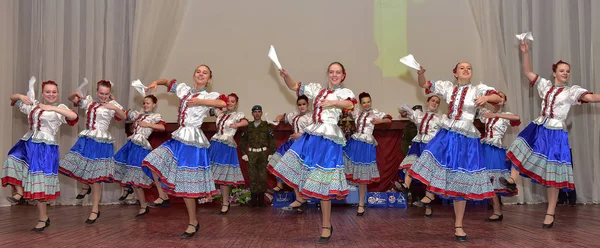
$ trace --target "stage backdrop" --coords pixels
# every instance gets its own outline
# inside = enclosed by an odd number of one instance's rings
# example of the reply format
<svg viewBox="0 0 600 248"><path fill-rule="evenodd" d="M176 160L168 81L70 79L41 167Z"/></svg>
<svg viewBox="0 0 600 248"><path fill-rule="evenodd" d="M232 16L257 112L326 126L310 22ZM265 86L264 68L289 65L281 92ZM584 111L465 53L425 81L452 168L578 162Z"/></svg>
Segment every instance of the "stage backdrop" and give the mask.
<svg viewBox="0 0 600 248"><path fill-rule="evenodd" d="M364 91L372 94L374 107L397 118L397 107L402 103L413 104L425 102L423 91L418 88L414 71L399 63L399 58L411 52L428 70L427 74L430 79L452 80L452 69L458 61L470 61L475 69L474 82L479 82L481 77L480 40L468 2L464 0L451 1L437 0L415 1L381 0L358 1L336 0L322 1L318 0L294 1L263 0L259 1L189 1L179 32L176 37L170 55L161 59L166 61L166 65L160 73L148 72L154 75L131 75L147 84L157 77L174 78L192 85L192 74L196 66L203 63L210 65L214 75L210 90L228 94L235 91L240 97L240 110L249 115L254 104L261 104L271 119L277 114L294 109L295 95L285 87L276 68L266 56L270 45L274 45L281 63L297 81L327 83L326 70L329 62L340 61L346 66L348 76L344 84L357 95ZM160 88L159 93L159 110L168 122L176 122L178 104L174 95L165 94L167 88ZM132 94L130 98L132 107L139 107L140 99Z"/></svg>

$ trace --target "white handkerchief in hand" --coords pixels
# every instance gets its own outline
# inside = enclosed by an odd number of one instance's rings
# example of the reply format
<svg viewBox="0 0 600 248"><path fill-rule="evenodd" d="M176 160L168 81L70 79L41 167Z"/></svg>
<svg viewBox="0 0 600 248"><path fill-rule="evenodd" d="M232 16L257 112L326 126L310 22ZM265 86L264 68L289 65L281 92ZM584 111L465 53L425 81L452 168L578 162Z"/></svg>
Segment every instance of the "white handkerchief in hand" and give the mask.
<svg viewBox="0 0 600 248"><path fill-rule="evenodd" d="M282 68L282 67L279 61L275 50L273 46L272 44L268 53L268 56L273 62L277 67L280 71Z"/></svg>
<svg viewBox="0 0 600 248"><path fill-rule="evenodd" d="M88 82L87 78L84 78L82 83L78 87L75 91L80 93L82 97L85 97L87 94L87 88Z"/></svg>
<svg viewBox="0 0 600 248"><path fill-rule="evenodd" d="M279 122L272 121L268 119L267 115L269 114L267 113L264 114L265 120L265 121L273 125L277 126L279 123Z"/></svg>
<svg viewBox="0 0 600 248"><path fill-rule="evenodd" d="M524 39L528 39L532 41L534 40L531 32L525 32L527 33L518 34L517 33L516 38L521 41L524 41Z"/></svg>
<svg viewBox="0 0 600 248"><path fill-rule="evenodd" d="M36 79L33 75L29 80L27 96L31 101L31 102L35 102L35 85Z"/></svg>
<svg viewBox="0 0 600 248"><path fill-rule="evenodd" d="M408 105L404 104L403 103L400 107L401 109L407 112L412 112L412 110Z"/></svg>
<svg viewBox="0 0 600 248"><path fill-rule="evenodd" d="M139 79L134 81L131 84L132 87L144 97L146 96L146 92L145 91L146 87L142 84L140 80Z"/></svg>
<svg viewBox="0 0 600 248"><path fill-rule="evenodd" d="M420 70L420 65L414 58L412 54L410 54L406 56L401 58L400 59L399 61L407 66L416 70Z"/></svg>

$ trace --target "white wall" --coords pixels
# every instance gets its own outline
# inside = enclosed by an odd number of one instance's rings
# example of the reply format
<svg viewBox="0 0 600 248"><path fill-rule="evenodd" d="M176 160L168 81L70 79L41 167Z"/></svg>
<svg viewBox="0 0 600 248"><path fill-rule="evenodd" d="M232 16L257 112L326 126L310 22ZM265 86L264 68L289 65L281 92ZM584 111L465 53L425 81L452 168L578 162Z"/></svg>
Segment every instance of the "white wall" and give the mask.
<svg viewBox="0 0 600 248"><path fill-rule="evenodd" d="M239 109L249 116L251 105L261 104L270 117L294 109L295 95L285 87L275 68L267 57L268 48L273 43L283 65L297 81L326 83L326 66L333 61L340 61L346 66L348 77L344 84L357 95L364 90L372 94L374 107L397 117L396 108L401 103L422 104L425 100L422 89L418 89L415 71L392 77L383 77L382 71L375 63L379 56L378 41L383 50L401 50L402 54L380 54L387 57L386 63L396 63L402 55L412 53L422 65L426 67L428 79L452 79L452 69L458 61L470 61L475 69L474 83L483 75L476 73L482 62L480 39L467 0L448 1L444 0L400 1L378 0L374 1L317 0L295 1L264 0L260 1L191 1L184 17L183 26L175 41L175 48L167 59L167 65L161 75L166 78L176 78L181 82L191 82L193 70L200 64L208 64L214 72L213 84L208 89L227 94L235 91L240 97ZM376 16L376 11L391 6L399 7L399 18L394 18L399 32L406 31L406 37L404 41L375 39L375 29L384 19L388 32L395 32L394 25L390 25L389 20ZM158 110L168 122L176 122L178 102L174 95L158 94L160 99Z"/></svg>

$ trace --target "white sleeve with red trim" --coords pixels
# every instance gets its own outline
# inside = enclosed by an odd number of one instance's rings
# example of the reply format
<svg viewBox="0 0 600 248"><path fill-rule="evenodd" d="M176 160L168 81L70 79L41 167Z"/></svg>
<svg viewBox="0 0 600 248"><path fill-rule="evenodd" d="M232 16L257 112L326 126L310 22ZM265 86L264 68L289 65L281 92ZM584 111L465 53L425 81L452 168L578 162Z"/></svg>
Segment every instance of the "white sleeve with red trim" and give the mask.
<svg viewBox="0 0 600 248"><path fill-rule="evenodd" d="M375 109L373 112L376 118L383 119L387 118L391 120L392 120L392 119L391 115L389 115L385 113Z"/></svg>
<svg viewBox="0 0 600 248"><path fill-rule="evenodd" d="M184 83L179 83L176 81L171 81L168 86L170 91L171 92L175 93L178 98L181 99L187 95L191 90L192 88L186 84Z"/></svg>
<svg viewBox="0 0 600 248"><path fill-rule="evenodd" d="M482 83L481 83L476 86L477 93L476 91L476 97L479 97L489 95L495 93L497 93L496 89L492 87Z"/></svg>
<svg viewBox="0 0 600 248"><path fill-rule="evenodd" d="M315 83L311 83L307 84L303 83L299 83L298 85L297 96L306 95L309 99L313 99L318 95L322 88L321 84Z"/></svg>
<svg viewBox="0 0 600 248"><path fill-rule="evenodd" d="M237 123L244 119L245 119L245 114L242 112L237 112L235 116L235 119L234 123Z"/></svg>
<svg viewBox="0 0 600 248"><path fill-rule="evenodd" d="M454 87L454 83L450 81L446 81L438 80L436 81L429 81L430 86L426 90L426 94L432 93L437 95L445 99L450 99L452 94L452 91Z"/></svg>
<svg viewBox="0 0 600 248"><path fill-rule="evenodd" d="M128 121L132 121L139 117L140 113L141 115L140 111L136 110L129 110L126 112L127 118Z"/></svg>
<svg viewBox="0 0 600 248"><path fill-rule="evenodd" d="M284 115L284 119L283 119L286 123L291 124L293 123L293 118L297 115L299 114L295 111L293 112L285 113Z"/></svg>
<svg viewBox="0 0 600 248"><path fill-rule="evenodd" d="M80 100L76 106L82 109L87 110L89 107L94 101L91 95L87 95L85 98L81 99Z"/></svg>
<svg viewBox="0 0 600 248"><path fill-rule="evenodd" d="M67 121L65 116L60 114L56 112L53 113L55 113L57 118L59 119L62 124L67 124ZM70 110L67 106L63 104L60 104L56 107L59 108L67 110Z"/></svg>
<svg viewBox="0 0 600 248"><path fill-rule="evenodd" d="M530 82L530 86L536 88L540 97L543 99L544 99L546 94L552 86L553 84L552 82L546 79L541 77L538 75L535 76L537 77L533 80L535 81Z"/></svg>
<svg viewBox="0 0 600 248"><path fill-rule="evenodd" d="M36 105L32 105L24 104L21 100L17 100L17 101L11 103L12 106L17 106L18 109L23 113L27 115L29 115L29 114Z"/></svg>
<svg viewBox="0 0 600 248"><path fill-rule="evenodd" d="M488 119L489 118L484 117L484 114L488 113L492 112L491 111L485 108L480 108L478 112L478 115L475 117L478 117L482 123L486 123Z"/></svg>
<svg viewBox="0 0 600 248"><path fill-rule="evenodd" d="M340 100L348 100L352 101L353 105L356 105L357 103L356 97L354 93L349 89L345 88L341 88L336 91L336 95L339 101Z"/></svg>
<svg viewBox="0 0 600 248"><path fill-rule="evenodd" d="M108 103L115 105L115 106L123 111L125 111L122 105L120 105L117 101L113 100L112 100L109 102Z"/></svg>
<svg viewBox="0 0 600 248"><path fill-rule="evenodd" d="M207 95L206 99L213 100L218 100L221 95L220 93L216 92L211 92Z"/></svg>
<svg viewBox="0 0 600 248"><path fill-rule="evenodd" d="M414 110L408 111L406 113L406 118L407 118L412 122L417 125L420 125L420 123L425 114L424 112L418 109Z"/></svg>
<svg viewBox="0 0 600 248"><path fill-rule="evenodd" d="M572 105L580 105L582 102L581 98L585 95L588 94L592 94L588 90L583 88L578 85L574 85L570 87L568 93L569 93L568 98L569 103Z"/></svg>

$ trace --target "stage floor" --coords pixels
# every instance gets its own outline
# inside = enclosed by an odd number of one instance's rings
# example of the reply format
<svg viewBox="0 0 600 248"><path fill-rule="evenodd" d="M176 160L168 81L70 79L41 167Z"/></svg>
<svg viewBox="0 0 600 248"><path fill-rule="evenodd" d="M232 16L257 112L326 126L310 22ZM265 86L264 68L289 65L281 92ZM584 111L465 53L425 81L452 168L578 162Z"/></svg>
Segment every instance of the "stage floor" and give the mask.
<svg viewBox="0 0 600 248"><path fill-rule="evenodd" d="M300 215L268 207L264 208L232 207L226 216L219 216L219 203L199 206L198 211L200 229L196 236L188 240L178 238L188 224L184 204L175 204L168 208L153 208L148 215L141 218L134 218L139 208L134 205L117 205L101 206L101 216L94 225L84 224L91 208L87 206L60 206L48 208L51 224L42 234L28 231L37 223L36 206L23 205L0 208L0 247L321 247L316 242L320 233L320 211L313 208ZM489 223L482 221L493 212L482 205L468 205L464 226L470 240L464 243L457 243L453 235L453 211L451 206L434 205L434 216L430 220L423 217L423 209L412 207L408 209L370 208L363 217L356 217L356 207L334 205L332 217L334 231L329 247L530 247L599 247L597 235L600 235L600 209L599 205L560 206L557 210L555 226L551 229L541 229L546 206L541 205L514 205L504 206L504 222Z"/></svg>

